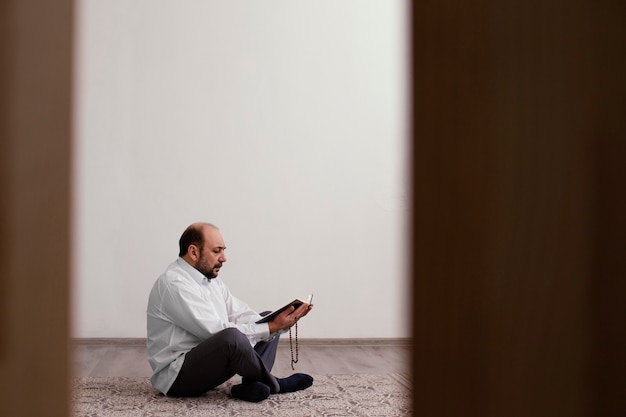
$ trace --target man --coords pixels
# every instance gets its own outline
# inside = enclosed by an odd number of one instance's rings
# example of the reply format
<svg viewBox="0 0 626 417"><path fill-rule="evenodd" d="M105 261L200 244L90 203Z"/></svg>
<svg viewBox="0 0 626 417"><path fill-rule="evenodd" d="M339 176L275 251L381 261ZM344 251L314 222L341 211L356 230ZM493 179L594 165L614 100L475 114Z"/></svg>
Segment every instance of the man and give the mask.
<svg viewBox="0 0 626 417"><path fill-rule="evenodd" d="M242 375L242 384L233 386L231 393L233 397L246 401L257 402L264 400L271 394L292 392L305 389L312 385L313 377L298 373L286 378L277 378L271 374L276 352L279 336L309 312L312 306L305 303L296 309L292 307L267 323L255 324L262 316L250 309L245 303L233 296L225 284L218 276L220 269L227 260L225 253L226 246L218 228L208 223L196 223L189 226L182 235L179 242L179 256L156 281L150 293L147 310L147 344L150 363L154 373L151 379L153 386L168 396L199 396L223 383L236 374Z"/></svg>

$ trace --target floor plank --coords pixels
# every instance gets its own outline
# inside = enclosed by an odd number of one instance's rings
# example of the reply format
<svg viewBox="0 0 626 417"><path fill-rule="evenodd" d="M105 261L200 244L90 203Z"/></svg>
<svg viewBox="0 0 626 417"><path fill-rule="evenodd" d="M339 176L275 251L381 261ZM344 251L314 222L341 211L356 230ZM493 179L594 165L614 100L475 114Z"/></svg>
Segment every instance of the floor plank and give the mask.
<svg viewBox="0 0 626 417"><path fill-rule="evenodd" d="M301 341L299 345L299 360L294 371L315 374L377 374L407 371L410 349L409 344L405 341L375 342L358 340L344 340L316 342ZM135 341L125 342L100 340L90 343L88 339L73 343L72 360L74 376L110 377L117 376L149 376L153 373L148 362L145 344L139 339ZM289 342L281 340L279 345L273 373L280 377L292 374Z"/></svg>

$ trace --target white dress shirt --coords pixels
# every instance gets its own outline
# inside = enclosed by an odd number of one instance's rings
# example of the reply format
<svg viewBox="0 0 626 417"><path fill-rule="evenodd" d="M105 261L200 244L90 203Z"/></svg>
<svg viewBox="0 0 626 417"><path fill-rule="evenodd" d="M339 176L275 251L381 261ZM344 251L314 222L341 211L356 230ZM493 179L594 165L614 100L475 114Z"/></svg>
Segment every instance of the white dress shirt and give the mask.
<svg viewBox="0 0 626 417"><path fill-rule="evenodd" d="M233 296L220 278L208 279L183 259L178 257L156 281L150 293L147 309L147 345L150 364L154 372L151 378L152 385L165 395L175 380L183 364L186 353L205 340L227 328L237 328L249 338L251 345L270 338L269 325L254 323L262 317L249 308L247 304Z"/></svg>

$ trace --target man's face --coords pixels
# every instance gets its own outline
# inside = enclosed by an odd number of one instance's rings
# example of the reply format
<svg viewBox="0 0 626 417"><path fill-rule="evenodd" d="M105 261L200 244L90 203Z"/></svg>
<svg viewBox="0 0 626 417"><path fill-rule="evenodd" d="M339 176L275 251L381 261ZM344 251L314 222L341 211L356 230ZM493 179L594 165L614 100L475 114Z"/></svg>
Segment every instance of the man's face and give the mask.
<svg viewBox="0 0 626 417"><path fill-rule="evenodd" d="M216 278L223 263L227 261L225 254L226 247L219 231L208 227L204 232L205 241L202 248L199 249L199 259L194 267L209 279Z"/></svg>

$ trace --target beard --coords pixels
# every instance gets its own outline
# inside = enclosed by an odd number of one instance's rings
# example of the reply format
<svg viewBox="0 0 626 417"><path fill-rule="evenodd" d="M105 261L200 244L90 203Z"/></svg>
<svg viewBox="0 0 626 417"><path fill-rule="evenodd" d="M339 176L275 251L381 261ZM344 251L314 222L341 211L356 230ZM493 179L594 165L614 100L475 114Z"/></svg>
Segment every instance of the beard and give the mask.
<svg viewBox="0 0 626 417"><path fill-rule="evenodd" d="M222 267L222 263L218 263L211 265L201 254L199 259L195 268L210 280L218 276L218 269Z"/></svg>

